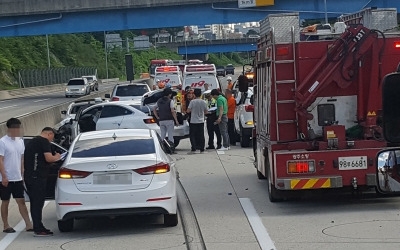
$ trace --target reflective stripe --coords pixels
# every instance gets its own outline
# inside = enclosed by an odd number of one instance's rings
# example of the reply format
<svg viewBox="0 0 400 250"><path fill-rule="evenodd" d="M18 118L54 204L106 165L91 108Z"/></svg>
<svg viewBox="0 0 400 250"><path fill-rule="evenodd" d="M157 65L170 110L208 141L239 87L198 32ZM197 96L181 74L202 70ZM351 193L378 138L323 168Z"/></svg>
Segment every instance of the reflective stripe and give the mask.
<svg viewBox="0 0 400 250"><path fill-rule="evenodd" d="M291 189L312 189L325 188L329 188L331 187L331 183L330 178L312 178L308 179L292 179L290 182Z"/></svg>

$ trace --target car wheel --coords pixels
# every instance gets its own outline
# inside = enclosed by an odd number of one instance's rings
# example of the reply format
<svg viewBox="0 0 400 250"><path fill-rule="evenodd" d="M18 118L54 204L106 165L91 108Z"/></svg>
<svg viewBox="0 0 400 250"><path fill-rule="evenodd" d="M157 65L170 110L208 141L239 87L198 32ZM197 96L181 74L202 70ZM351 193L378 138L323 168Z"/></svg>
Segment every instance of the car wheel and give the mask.
<svg viewBox="0 0 400 250"><path fill-rule="evenodd" d="M243 129L241 125L240 127L240 143L241 147L249 147L250 145L251 138L250 136L245 134Z"/></svg>
<svg viewBox="0 0 400 250"><path fill-rule="evenodd" d="M172 227L177 226L178 222L178 215L176 214L164 214L164 226L168 227Z"/></svg>
<svg viewBox="0 0 400 250"><path fill-rule="evenodd" d="M58 227L60 232L69 232L73 231L74 223L74 219L69 219L67 220L59 220L58 223Z"/></svg>
<svg viewBox="0 0 400 250"><path fill-rule="evenodd" d="M69 96L67 95L64 97L69 98Z"/></svg>

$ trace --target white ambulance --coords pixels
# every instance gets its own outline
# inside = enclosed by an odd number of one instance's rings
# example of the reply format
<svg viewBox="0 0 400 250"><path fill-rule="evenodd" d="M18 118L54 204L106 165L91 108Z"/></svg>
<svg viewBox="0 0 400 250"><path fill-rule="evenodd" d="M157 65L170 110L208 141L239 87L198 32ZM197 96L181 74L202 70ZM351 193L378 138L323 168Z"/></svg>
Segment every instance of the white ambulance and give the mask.
<svg viewBox="0 0 400 250"><path fill-rule="evenodd" d="M197 65L186 65L183 76L184 76L183 81L184 81L182 89L185 90L188 86L192 89L201 89L203 93L206 90L204 85L208 85L208 90L215 89L221 89L221 85L217 77L216 72L216 68L214 64L199 64Z"/></svg>
<svg viewBox="0 0 400 250"><path fill-rule="evenodd" d="M156 67L155 72L154 84L160 87L161 84L162 87L167 87L169 84L172 89L179 89L182 87L183 79L182 72L179 67L180 66L158 66L160 67Z"/></svg>

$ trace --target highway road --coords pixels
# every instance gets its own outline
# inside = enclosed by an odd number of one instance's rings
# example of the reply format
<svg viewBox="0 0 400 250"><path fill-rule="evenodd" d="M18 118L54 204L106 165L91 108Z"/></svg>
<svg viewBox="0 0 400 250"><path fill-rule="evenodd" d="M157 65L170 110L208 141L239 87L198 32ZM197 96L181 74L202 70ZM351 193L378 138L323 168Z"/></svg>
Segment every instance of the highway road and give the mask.
<svg viewBox="0 0 400 250"><path fill-rule="evenodd" d="M32 112L40 110L48 107L53 106L64 103L73 101L79 97L70 98L66 98L64 92L56 92L52 93L41 95L30 96L22 98L13 99L5 100L0 100L0 123L4 122L12 117L16 117L28 114ZM99 85L99 91L110 89L114 86L114 82L109 84L103 84ZM93 95L97 92L92 92Z"/></svg>

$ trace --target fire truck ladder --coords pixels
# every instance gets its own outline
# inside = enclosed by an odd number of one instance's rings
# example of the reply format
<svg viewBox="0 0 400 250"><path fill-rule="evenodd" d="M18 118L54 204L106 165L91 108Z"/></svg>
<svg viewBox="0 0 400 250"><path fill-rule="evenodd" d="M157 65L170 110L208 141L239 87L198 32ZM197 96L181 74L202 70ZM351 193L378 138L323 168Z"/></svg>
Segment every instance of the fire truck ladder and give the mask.
<svg viewBox="0 0 400 250"><path fill-rule="evenodd" d="M298 132L298 115L295 111L296 103L294 99L284 99L278 96L279 86L284 85L290 85L289 88L294 92L297 88L296 70L295 57L295 29L292 25L291 30L291 39L292 51L291 58L284 60L276 60L276 47L275 36L273 26L271 29L271 35L273 55L273 62L274 66L273 68L275 95L275 108L277 136L277 141L281 141L280 130L284 126L288 124L295 124ZM284 79L284 74L277 75L277 69L289 65L293 66L293 79ZM290 117L290 119L281 119L279 113L284 106L285 114L286 118ZM282 106L282 108L279 107Z"/></svg>

